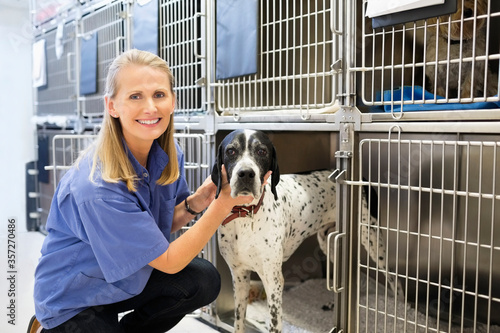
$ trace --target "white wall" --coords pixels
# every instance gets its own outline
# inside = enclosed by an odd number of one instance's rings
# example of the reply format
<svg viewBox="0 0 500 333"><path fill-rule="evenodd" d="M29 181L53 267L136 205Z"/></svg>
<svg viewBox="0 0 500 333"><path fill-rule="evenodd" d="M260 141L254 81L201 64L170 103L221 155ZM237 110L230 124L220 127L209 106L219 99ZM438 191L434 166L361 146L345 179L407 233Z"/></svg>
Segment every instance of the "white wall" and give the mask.
<svg viewBox="0 0 500 333"><path fill-rule="evenodd" d="M34 283L34 271L40 252L43 237L41 233L26 231L25 168L26 163L35 159L35 127L32 123L33 109L31 81L31 52L32 34L30 29L28 5L22 8L21 3L28 0L7 1L0 0L0 156L0 174L2 175L0 183L0 309L0 332L5 333L26 332L29 320L34 313L33 291ZM17 218L15 245L15 259L14 274L8 264L8 220L11 216ZM8 322L8 307L13 299L15 304L14 324ZM7 279L14 275L14 289ZM15 291L15 296L8 296L11 291Z"/></svg>
<svg viewBox="0 0 500 333"><path fill-rule="evenodd" d="M0 4L0 56L0 111L1 119L0 142L0 173L2 177L0 184L0 235L6 232L5 224L9 217L16 217L18 222L17 232L26 231L25 168L26 163L35 159L35 128L32 123L33 109L31 81L31 52L32 34L30 29L29 14L29 8L16 8Z"/></svg>

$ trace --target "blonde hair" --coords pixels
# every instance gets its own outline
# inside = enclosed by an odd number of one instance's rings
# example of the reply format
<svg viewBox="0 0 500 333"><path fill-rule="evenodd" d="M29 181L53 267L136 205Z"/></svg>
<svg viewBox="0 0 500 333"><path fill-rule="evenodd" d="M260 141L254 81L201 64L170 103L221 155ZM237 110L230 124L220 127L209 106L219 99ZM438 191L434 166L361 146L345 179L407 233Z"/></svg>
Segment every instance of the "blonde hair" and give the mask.
<svg viewBox="0 0 500 333"><path fill-rule="evenodd" d="M107 182L116 183L120 181L124 181L129 191L136 192L136 187L137 175L128 157L123 145L123 135L120 120L112 117L107 110L105 110L101 129L96 141L93 146L93 154L92 167L89 179L93 180L97 169L99 167L102 179ZM129 65L139 65L148 66L163 71L170 81L170 87L172 95L175 99L175 94L173 88L174 80L172 72L165 61L156 55L149 52L133 49L123 53L112 62L108 70L105 97L110 98L115 97L118 87L117 76L121 69ZM178 179L180 171L177 161L177 154L174 136L173 114L171 114L168 128L157 140L161 148L166 152L169 157L169 162L163 171L157 183L161 185L166 185L174 182Z"/></svg>

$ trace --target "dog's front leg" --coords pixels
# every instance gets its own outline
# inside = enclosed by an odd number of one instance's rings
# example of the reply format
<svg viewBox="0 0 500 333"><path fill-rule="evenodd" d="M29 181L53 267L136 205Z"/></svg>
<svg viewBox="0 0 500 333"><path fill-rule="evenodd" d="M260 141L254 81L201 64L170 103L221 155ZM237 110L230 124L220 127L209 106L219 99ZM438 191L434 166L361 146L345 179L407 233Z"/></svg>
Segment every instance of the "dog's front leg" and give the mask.
<svg viewBox="0 0 500 333"><path fill-rule="evenodd" d="M234 268L234 266L231 270L233 279L234 293L235 308L234 313L235 317L234 324L234 333L241 333L245 332L245 327L244 323L246 314L247 305L249 300L250 284L250 279L251 271L241 268Z"/></svg>
<svg viewBox="0 0 500 333"><path fill-rule="evenodd" d="M270 266L268 270L259 275L263 283L266 292L268 308L271 318L270 317L269 332L272 333L280 333L282 330L282 300L284 284L284 278L282 272L282 267L281 262L277 263L269 262Z"/></svg>

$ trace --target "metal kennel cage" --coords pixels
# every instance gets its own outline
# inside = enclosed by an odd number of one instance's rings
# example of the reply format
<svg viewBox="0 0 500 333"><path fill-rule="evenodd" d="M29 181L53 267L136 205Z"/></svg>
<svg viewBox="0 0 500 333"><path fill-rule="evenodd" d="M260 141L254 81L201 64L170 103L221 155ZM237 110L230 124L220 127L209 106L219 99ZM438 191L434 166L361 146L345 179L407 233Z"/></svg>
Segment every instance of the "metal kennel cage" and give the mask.
<svg viewBox="0 0 500 333"><path fill-rule="evenodd" d="M46 83L34 89L35 97L35 113L41 119L39 123L47 122L60 124L66 122L72 127L74 121L91 123L91 117L102 117L106 69L110 62L128 46L127 37L127 29L130 9L128 3L123 1L93 1L81 6L68 2L46 19L49 21L34 27L36 35L34 42L45 41L45 49L39 54L34 55L47 65L42 67L42 71L46 71ZM82 81L82 76L89 74L91 78L89 89ZM49 2L48 7L52 8ZM43 8L39 11L47 10Z"/></svg>
<svg viewBox="0 0 500 333"><path fill-rule="evenodd" d="M251 16L256 23L255 32L238 29L238 22L230 23L231 17L222 17L222 9L216 13L217 28L222 31L221 27L229 25L237 38L246 39L250 33L256 33L256 43L254 53L256 65L255 72L236 76L218 77L213 84L215 88L215 110L223 115L232 115L237 117L247 112L259 111L262 116L263 111L280 111L282 115L299 115L304 119L308 119L311 113L332 112L338 109L336 104L340 87L342 44L342 32L336 28L342 24L340 12L342 7L335 1L316 0L312 1L256 1ZM217 31L215 44L220 45L227 43L231 45L228 37ZM224 53L234 51L233 45L215 55L214 61ZM232 59L237 62L244 59Z"/></svg>
<svg viewBox="0 0 500 333"><path fill-rule="evenodd" d="M79 153L88 146L95 136L92 131L79 135L74 134L73 130L49 129L38 129L38 136L39 154L37 163L39 172L38 179L38 201L39 229L45 233L45 226L53 196L57 185L62 176L78 157Z"/></svg>
<svg viewBox="0 0 500 333"><path fill-rule="evenodd" d="M59 58L56 54L56 42L57 28L42 32L35 37L35 43L45 39L46 68L47 84L41 87L34 88L34 100L35 114L42 117L49 116L75 116L77 113L77 104L76 97L77 93L75 84L76 76L75 66L76 38L76 22L72 20L63 24L62 42L65 46L63 52Z"/></svg>
<svg viewBox="0 0 500 333"><path fill-rule="evenodd" d="M44 131L42 134L48 138L48 164L43 168L50 171L50 184L53 190L46 196L51 198L61 178L68 169L72 166L79 156L81 152L89 146L96 139L98 128L92 133L91 131L84 134L75 134L68 131ZM210 168L212 157L210 153L212 144L210 139L211 135L190 133L175 133L174 136L177 140L185 153L184 167L189 186L192 193L199 187L210 173ZM50 201L48 201L46 207L50 207Z"/></svg>
<svg viewBox="0 0 500 333"><path fill-rule="evenodd" d="M130 7L127 2L121 1L116 1L103 6L102 4L95 9L90 11L79 20L79 50L82 50L82 44L87 42L92 38L96 38L96 66L95 91L82 94L82 90L79 84L79 100L82 117L102 117L104 110L104 105L103 98L105 91L105 84L107 69L112 60L124 51L127 46L127 33ZM78 65L82 62L81 56L78 54Z"/></svg>
<svg viewBox="0 0 500 333"><path fill-rule="evenodd" d="M475 332L492 332L500 330L500 290L497 283L500 275L500 228L499 163L500 143L497 135L480 135L430 134L423 140L420 134L404 134L395 130L388 135L369 133L360 135L359 152L359 181L348 183L357 187L362 185L368 187L369 209L377 216L376 223L358 220L359 231L355 236L359 241L363 237L362 228L372 230L385 244L385 257L381 249L381 244L368 242L370 249L383 259L386 269L364 256L362 241L357 242L356 276L357 294L355 303L356 332ZM385 276L397 277L399 288L390 288ZM361 211L361 196L357 207Z"/></svg>
<svg viewBox="0 0 500 333"><path fill-rule="evenodd" d="M206 2L198 0L183 1L177 0L159 0L159 36L160 42L159 55L168 62L175 79L174 89L177 99L175 115L186 117L197 115L203 115L207 109L207 97L206 88L207 84L206 67L207 58L206 47L207 30L206 25Z"/></svg>
<svg viewBox="0 0 500 333"><path fill-rule="evenodd" d="M496 32L500 24L500 5L497 1L487 0L445 1L446 5L453 5L447 10L437 6L388 15L366 17L369 0L363 0L358 7L356 40L358 44L355 70L358 74L358 105L391 113L396 118L402 117L402 111L422 111L463 109L465 104L478 103L465 107L470 110L488 107L487 103L498 103L500 49ZM468 117L464 112L461 117Z"/></svg>

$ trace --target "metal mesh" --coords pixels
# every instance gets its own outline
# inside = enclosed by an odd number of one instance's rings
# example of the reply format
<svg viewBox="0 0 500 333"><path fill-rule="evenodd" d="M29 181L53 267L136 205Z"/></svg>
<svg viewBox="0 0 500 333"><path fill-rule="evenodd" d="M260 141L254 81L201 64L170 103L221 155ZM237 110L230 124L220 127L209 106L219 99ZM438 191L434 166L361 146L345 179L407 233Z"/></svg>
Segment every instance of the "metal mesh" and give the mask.
<svg viewBox="0 0 500 333"><path fill-rule="evenodd" d="M316 1L259 1L258 26L258 51L257 66L258 70L256 74L217 81L217 111L235 113L243 111L304 110L304 114L310 109L323 109L334 105L336 98L336 73L332 66L340 58L338 51L339 37L332 30L333 14L338 15L338 7L332 8L331 1Z"/></svg>
<svg viewBox="0 0 500 333"><path fill-rule="evenodd" d="M395 106L408 105L425 104L427 109L433 110L430 104L484 102L498 102L499 83L498 78L500 57L498 39L494 37L500 23L500 3L490 0L480 0L458 1L458 12L453 14L383 27L373 28L371 19L365 17L366 4L368 0L364 0L361 19L358 23L358 42L361 46L362 52L359 58L360 83L357 91L365 105L385 106L386 110L393 111ZM393 93L403 86L407 87L404 94ZM428 94L421 94L420 89L424 90Z"/></svg>
<svg viewBox="0 0 500 333"><path fill-rule="evenodd" d="M103 116L104 108L103 96L105 92L105 83L107 72L107 68L114 58L120 54L124 47L124 41L125 37L124 32L123 3L119 1L108 5L88 14L81 19L81 33L84 39L91 34L97 34L97 93L86 95L81 97L81 105L82 115L87 116Z"/></svg>
<svg viewBox="0 0 500 333"><path fill-rule="evenodd" d="M378 218L375 224L360 220L360 229L366 228L385 242L385 250L379 242L368 242L368 251L374 251L380 258L380 262L375 263L362 255L357 256L358 292L356 309L358 332L479 332L496 331L500 329L500 288L497 282L500 277L500 181L497 176L500 170L500 142L478 141L457 141L452 139L435 137L428 140L395 138L362 140L360 144L360 179L366 179L361 184L368 186L370 209ZM385 279L386 274L397 277L401 290L393 292ZM357 252L363 254L365 249L360 245Z"/></svg>
<svg viewBox="0 0 500 333"><path fill-rule="evenodd" d="M204 103L205 99L202 87L196 81L202 78L203 59L202 50L202 36L205 32L202 25L205 20L202 14L201 1L197 0L184 1L176 0L168 1L164 0L160 0L159 15L159 20L160 56L167 61L171 69L175 79L175 86L174 90L177 98L176 115L192 115L204 112Z"/></svg>
<svg viewBox="0 0 500 333"><path fill-rule="evenodd" d="M77 114L75 80L76 76L75 69L75 24L72 20L64 25L64 33L63 37L64 49L62 56L58 59L55 52L56 29L52 30L35 37L36 41L46 39L46 52L47 66L46 70L47 76L47 84L46 86L35 89L35 101L36 115L41 116L46 116L50 115L57 116L73 116Z"/></svg>

